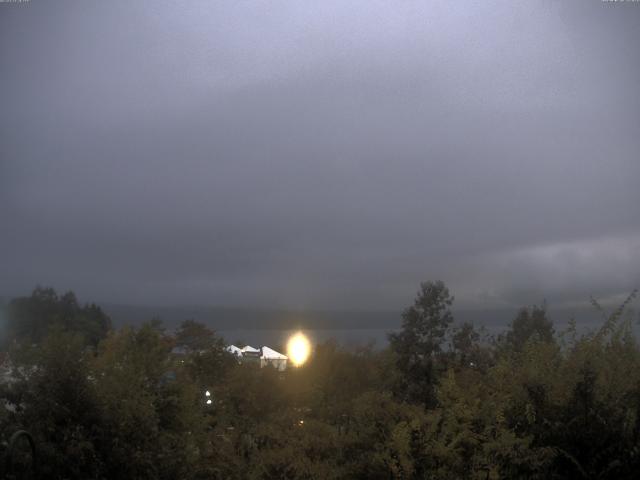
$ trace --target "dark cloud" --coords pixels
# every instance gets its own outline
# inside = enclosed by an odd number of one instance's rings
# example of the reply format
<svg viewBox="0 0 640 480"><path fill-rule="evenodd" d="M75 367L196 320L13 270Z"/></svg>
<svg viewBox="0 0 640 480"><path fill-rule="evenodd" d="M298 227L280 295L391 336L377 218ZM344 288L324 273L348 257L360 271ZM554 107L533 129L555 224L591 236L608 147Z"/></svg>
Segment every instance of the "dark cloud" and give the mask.
<svg viewBox="0 0 640 480"><path fill-rule="evenodd" d="M493 306L551 299L559 303L574 302L594 293L613 297L640 284L639 148L640 144L640 65L636 49L640 34L640 8L633 4L546 1L520 5L503 0L473 5L464 2L190 2L179 7L173 2L32 2L0 5L0 214L2 218L0 291L12 296L40 283L75 289L82 297L111 302L393 308L407 304L421 279L444 278L465 304Z"/></svg>

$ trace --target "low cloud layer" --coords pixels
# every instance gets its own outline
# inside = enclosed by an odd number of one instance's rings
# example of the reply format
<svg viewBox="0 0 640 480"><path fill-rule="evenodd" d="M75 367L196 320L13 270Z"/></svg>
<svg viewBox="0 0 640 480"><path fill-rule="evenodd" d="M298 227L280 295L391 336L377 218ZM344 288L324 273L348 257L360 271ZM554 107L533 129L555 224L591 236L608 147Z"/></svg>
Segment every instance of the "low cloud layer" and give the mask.
<svg viewBox="0 0 640 480"><path fill-rule="evenodd" d="M173 2L46 2L34 0L26 4L0 4L0 220L0 295L22 294L38 283L73 289L83 298L114 303L256 305L279 307L397 309L410 301L421 279L443 278L462 304L494 306L536 302L544 298L564 305L593 295L614 298L640 285L640 113L639 8L633 4L609 4L597 1L491 2L225 2L194 1L179 7Z"/></svg>

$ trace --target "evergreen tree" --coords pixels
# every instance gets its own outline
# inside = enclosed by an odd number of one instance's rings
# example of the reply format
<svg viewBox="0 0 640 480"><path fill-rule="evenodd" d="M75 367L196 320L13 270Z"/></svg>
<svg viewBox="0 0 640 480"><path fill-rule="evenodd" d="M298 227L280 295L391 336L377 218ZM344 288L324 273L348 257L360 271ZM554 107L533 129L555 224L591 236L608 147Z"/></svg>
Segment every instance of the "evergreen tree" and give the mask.
<svg viewBox="0 0 640 480"><path fill-rule="evenodd" d="M389 335L390 346L397 356L397 366L402 376L398 388L399 395L406 400L419 402L431 407L435 405L436 399L434 387L437 381L438 369L443 367L438 363L446 335L451 325L453 318L450 308L454 299L450 294L448 289L442 281L429 282L422 283L413 305L404 311L402 329L399 333L393 333Z"/></svg>

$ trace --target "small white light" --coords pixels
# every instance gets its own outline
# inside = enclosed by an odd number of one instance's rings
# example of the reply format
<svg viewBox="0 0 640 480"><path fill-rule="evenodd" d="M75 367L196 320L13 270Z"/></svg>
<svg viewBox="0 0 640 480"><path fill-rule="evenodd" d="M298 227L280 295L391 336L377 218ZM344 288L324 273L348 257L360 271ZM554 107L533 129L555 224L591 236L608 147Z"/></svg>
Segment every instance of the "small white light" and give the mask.
<svg viewBox="0 0 640 480"><path fill-rule="evenodd" d="M210 399L209 398L206 402L207 406L208 405L212 404L212 400Z"/></svg>
<svg viewBox="0 0 640 480"><path fill-rule="evenodd" d="M205 396L209 397L211 395L209 391L208 390L205 392Z"/></svg>

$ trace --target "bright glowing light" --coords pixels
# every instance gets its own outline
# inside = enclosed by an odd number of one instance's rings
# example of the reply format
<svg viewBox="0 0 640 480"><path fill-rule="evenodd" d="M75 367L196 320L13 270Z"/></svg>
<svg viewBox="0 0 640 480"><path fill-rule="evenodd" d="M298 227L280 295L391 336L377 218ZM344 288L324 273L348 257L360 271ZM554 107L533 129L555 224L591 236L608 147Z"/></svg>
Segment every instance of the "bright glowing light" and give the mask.
<svg viewBox="0 0 640 480"><path fill-rule="evenodd" d="M309 356L311 349L310 343L306 336L301 332L299 332L290 337L287 346L287 353L289 358L295 366L300 366L305 363Z"/></svg>
<svg viewBox="0 0 640 480"><path fill-rule="evenodd" d="M206 402L207 405L211 405L212 404L212 400L210 399L209 398Z"/></svg>
<svg viewBox="0 0 640 480"><path fill-rule="evenodd" d="M211 395L209 391L208 390L205 392L205 396L209 397Z"/></svg>

